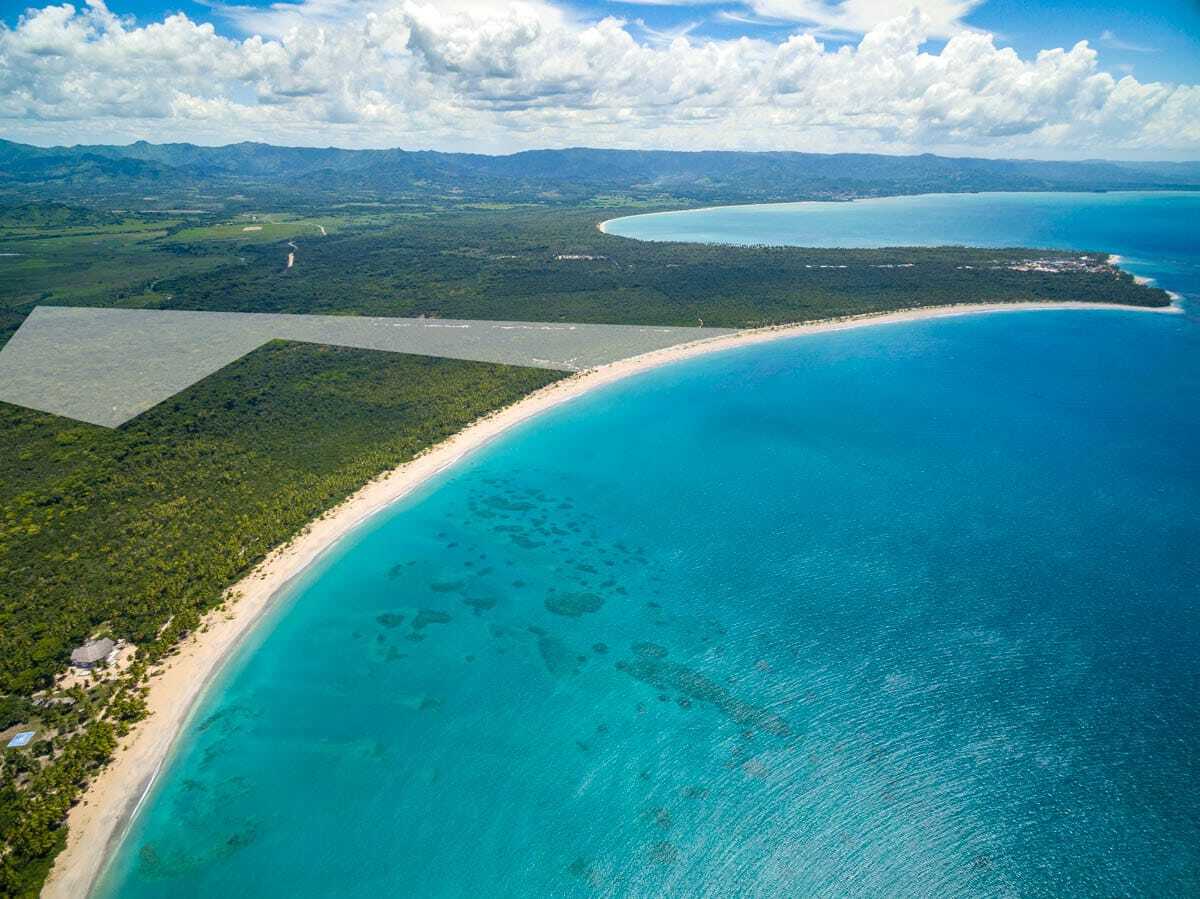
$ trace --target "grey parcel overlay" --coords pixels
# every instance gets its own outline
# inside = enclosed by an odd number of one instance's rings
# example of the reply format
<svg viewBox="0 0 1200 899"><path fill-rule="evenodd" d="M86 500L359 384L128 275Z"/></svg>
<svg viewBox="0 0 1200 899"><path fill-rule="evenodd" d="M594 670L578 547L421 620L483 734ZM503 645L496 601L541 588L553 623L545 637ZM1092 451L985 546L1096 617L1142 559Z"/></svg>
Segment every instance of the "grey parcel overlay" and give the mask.
<svg viewBox="0 0 1200 899"><path fill-rule="evenodd" d="M663 348L732 333L729 329L706 328L250 313L112 309L72 307L36 307L0 352L0 401L103 426L116 427L274 339L569 371L580 371Z"/></svg>

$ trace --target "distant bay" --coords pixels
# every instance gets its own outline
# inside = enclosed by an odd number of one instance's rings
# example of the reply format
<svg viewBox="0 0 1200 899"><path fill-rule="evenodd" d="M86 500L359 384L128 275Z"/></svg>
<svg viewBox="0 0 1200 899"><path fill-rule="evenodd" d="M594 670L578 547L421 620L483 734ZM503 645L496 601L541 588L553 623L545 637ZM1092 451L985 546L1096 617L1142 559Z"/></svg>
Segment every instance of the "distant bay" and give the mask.
<svg viewBox="0 0 1200 899"><path fill-rule="evenodd" d="M1200 799L1195 764L1200 728L1200 329L1190 315L1056 311L1005 313L818 334L677 364L601 390L522 427L361 528L300 580L212 687L97 891L101 896L660 895L1034 896L1193 895L1200 891ZM881 215L896 243L974 243L1107 249L1184 296L1197 292L1198 250L1184 227L1200 210L1187 195L1021 195L1007 214L975 208L949 240L912 210ZM835 218L857 204L837 204L833 220L744 230L744 243L827 242L872 236ZM713 210L614 221L612 233L659 228L658 239L697 239L649 222L708 215L710 236L738 229L712 226Z"/></svg>
<svg viewBox="0 0 1200 899"><path fill-rule="evenodd" d="M825 247L940 246L1024 247L1105 251L1121 255L1122 265L1135 274L1157 278L1160 287L1188 295L1200 293L1200 248L1195 224L1200 218L1200 192L1123 191L1060 193L1017 192L936 194L856 200L852 202L813 202L719 207L623 217L606 222L605 230L612 235L648 240L761 245L784 245Z"/></svg>

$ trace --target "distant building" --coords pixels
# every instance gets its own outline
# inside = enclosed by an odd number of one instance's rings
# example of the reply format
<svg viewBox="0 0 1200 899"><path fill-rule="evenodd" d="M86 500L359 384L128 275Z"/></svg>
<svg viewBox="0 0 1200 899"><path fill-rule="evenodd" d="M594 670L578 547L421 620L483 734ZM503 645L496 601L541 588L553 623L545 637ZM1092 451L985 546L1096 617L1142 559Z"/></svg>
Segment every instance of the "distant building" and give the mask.
<svg viewBox="0 0 1200 899"><path fill-rule="evenodd" d="M107 638L89 641L71 652L71 664L77 668L90 669L103 662L107 661L112 654L115 647L114 641Z"/></svg>
<svg viewBox="0 0 1200 899"><path fill-rule="evenodd" d="M12 748L17 748L26 746L31 742L36 733L35 731L27 731L18 733L7 743L7 747Z"/></svg>

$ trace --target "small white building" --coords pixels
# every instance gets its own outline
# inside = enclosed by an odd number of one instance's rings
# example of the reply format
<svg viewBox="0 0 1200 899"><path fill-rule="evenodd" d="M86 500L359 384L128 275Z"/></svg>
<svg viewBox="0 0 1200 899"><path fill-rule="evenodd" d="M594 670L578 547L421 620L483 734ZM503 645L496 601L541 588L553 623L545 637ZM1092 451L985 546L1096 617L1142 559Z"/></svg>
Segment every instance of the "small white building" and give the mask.
<svg viewBox="0 0 1200 899"><path fill-rule="evenodd" d="M89 641L71 652L71 663L73 667L84 669L91 669L100 664L108 662L114 654L115 646L114 640L107 638Z"/></svg>

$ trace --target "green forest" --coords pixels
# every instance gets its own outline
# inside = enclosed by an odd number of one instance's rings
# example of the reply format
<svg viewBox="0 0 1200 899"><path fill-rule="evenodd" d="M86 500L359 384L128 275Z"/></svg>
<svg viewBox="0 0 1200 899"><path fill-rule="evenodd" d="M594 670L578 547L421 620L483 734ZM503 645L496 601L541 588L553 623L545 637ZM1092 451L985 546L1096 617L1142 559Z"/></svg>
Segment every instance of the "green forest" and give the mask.
<svg viewBox="0 0 1200 899"><path fill-rule="evenodd" d="M636 241L602 234L595 225L626 210L524 207L415 210L373 207L358 215L307 210L302 214L269 216L284 228L273 241L241 228L261 226L261 217L241 217L232 229L220 219L146 218L60 228L0 227L0 243L21 255L0 263L0 341L12 333L35 304L88 305L235 311L356 314L623 323L749 327L924 305L1025 300L1088 300L1162 306L1168 301L1164 292L1137 286L1130 275L1104 265L1104 254L1092 254L1086 267L1052 272L1016 271L1011 267L1034 258L1076 264L1080 255L1046 250L943 248L831 249L710 246ZM288 238L297 245L294 268L287 269Z"/></svg>
<svg viewBox="0 0 1200 899"><path fill-rule="evenodd" d="M262 348L114 431L0 403L0 734L36 729L39 738L27 748L5 750L0 771L0 895L34 895L63 841L63 817L122 733L141 715L145 674L255 562L368 481L486 415L563 376L559 372L278 342ZM1164 306L1166 295L1107 265L1105 255L1017 249L914 248L837 250L643 243L602 234L595 226L618 211L582 207L388 207L141 214L36 202L0 210L0 287L0 346L37 304L353 314L752 327L946 303L1066 299ZM137 643L139 659L123 677L58 695L52 686L76 644L100 632ZM1025 270L1030 259L1054 270Z"/></svg>
<svg viewBox="0 0 1200 899"><path fill-rule="evenodd" d="M65 764L78 765L77 744L93 745L124 709L92 694L76 715L64 722L61 706L35 707L19 700L48 686L73 647L102 625L107 633L137 641L155 659L198 623L200 613L220 603L224 590L273 548L377 474L400 464L474 420L562 376L559 372L279 342L268 345L115 431L0 404L0 426L6 436L0 454L0 678L10 712L3 723L58 733L52 740L6 752L0 820L13 847L0 866L0 886L14 892L58 843L50 839L75 792L60 783L46 796L49 773ZM80 784L87 772L75 772L66 784ZM19 792L11 787L17 777L30 779ZM50 764L29 766L30 753Z"/></svg>

